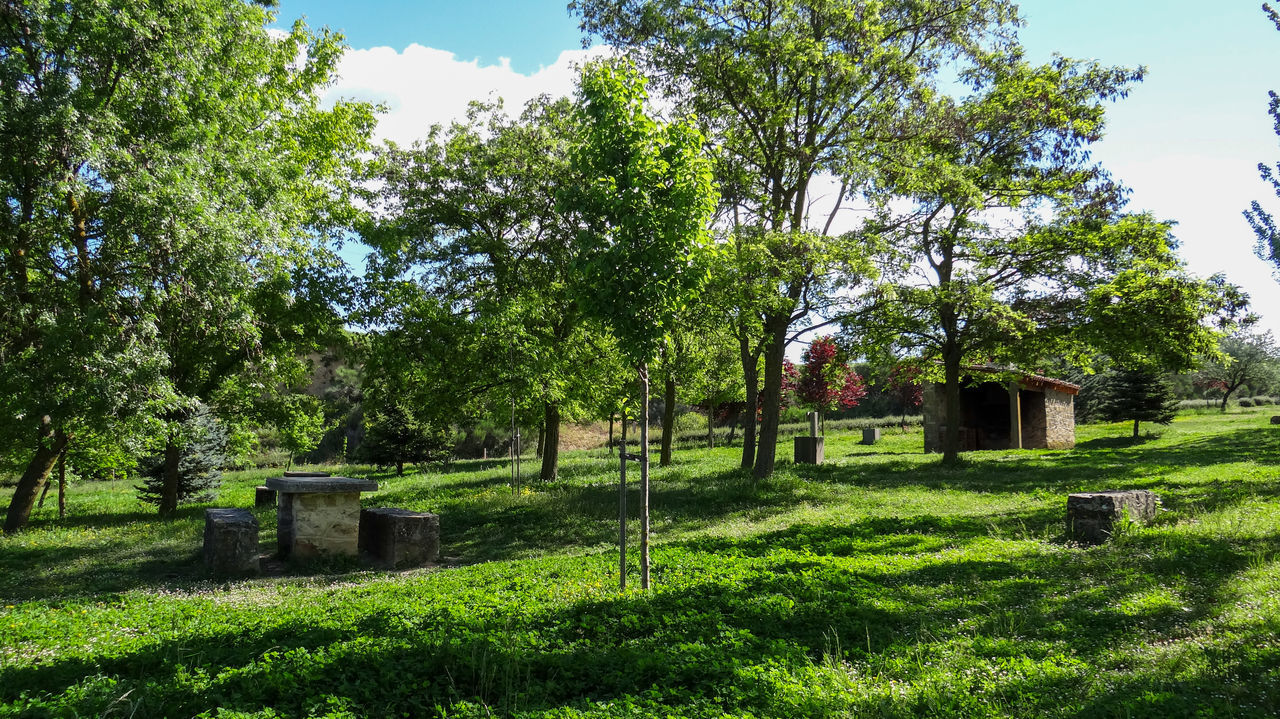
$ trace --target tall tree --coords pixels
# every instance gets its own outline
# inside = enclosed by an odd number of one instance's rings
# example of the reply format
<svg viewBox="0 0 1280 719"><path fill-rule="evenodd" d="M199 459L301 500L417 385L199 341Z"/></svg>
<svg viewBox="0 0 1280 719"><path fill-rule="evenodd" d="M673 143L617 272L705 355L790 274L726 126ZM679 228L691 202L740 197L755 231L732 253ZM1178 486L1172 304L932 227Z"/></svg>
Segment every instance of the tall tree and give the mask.
<svg viewBox="0 0 1280 719"><path fill-rule="evenodd" d="M809 215L817 178L833 174L841 183L836 203L869 187L868 162L905 135L900 126L909 109L931 93L929 85L944 64L958 62L1004 42L1017 18L1013 4L1004 0L922 0L884 3L871 0L715 0L693 3L680 0L573 0L569 7L580 15L583 31L627 52L658 80L658 91L699 118L717 156L717 169L737 243L752 245L739 255L760 272L754 302L741 309L742 359L750 403L757 360L764 357L762 418L753 469L757 478L771 475L775 463L783 361L793 327L816 314L831 319L842 309L825 306L848 295L822 291L842 262L851 262L854 270L836 284L858 284L867 248L854 238L832 237L830 217L811 224Z"/></svg>
<svg viewBox="0 0 1280 719"><path fill-rule="evenodd" d="M203 393L184 388L173 372L184 365L168 331L199 319L183 342L202 350L201 333L211 325L261 367L269 366L244 330L269 324L244 307L244 275L260 272L274 280L289 276L290 261L307 255L298 238L318 243L348 209L334 199L344 188L343 172L373 123L368 106L343 104L321 111L318 100L342 51L338 37L297 26L282 39L266 30L275 17L257 2L197 0L179 5L151 0L111 6L86 0L63 3L8 3L0 13L0 190L6 198L0 217L4 271L0 287L0 397L9 430L33 452L5 519L8 532L24 525L35 491L47 476L55 454L80 432L115 433L131 418L150 415L180 421ZM197 367L182 367L206 379L233 370L220 364L221 346L191 355ZM298 298L294 287L274 287L277 303L289 304ZM238 263L234 280L224 283L228 263Z"/></svg>
<svg viewBox="0 0 1280 719"><path fill-rule="evenodd" d="M1253 201L1250 208L1244 212L1244 216L1254 231L1257 239L1255 251L1258 257L1270 263L1273 267L1273 272L1280 278L1280 229L1277 225L1273 216L1257 201ZM1280 197L1280 163L1274 167L1266 163L1259 163L1257 167L1262 180L1269 184L1276 195ZM1269 92L1269 102L1268 111L1273 120L1275 133L1280 136L1280 94L1273 90ZM1270 3L1263 3L1262 9L1276 28L1280 31L1280 14Z"/></svg>
<svg viewBox="0 0 1280 719"><path fill-rule="evenodd" d="M986 362L1021 364L1053 353L1080 357L1106 345L1113 356L1127 352L1161 353L1162 365L1186 364L1195 353L1214 343L1214 336L1201 322L1212 309L1208 285L1183 274L1168 227L1145 216L1117 216L1122 193L1089 158L1086 148L1102 134L1105 102L1122 96L1142 72L1056 58L1043 66L1027 63L1017 48L991 54L963 76L969 93L961 98L938 97L921 118L927 152L887 170L886 185L916 202L912 213L885 219L881 226L901 253L896 283L883 297L873 325L882 340L941 364L945 403L944 462L955 462L959 446L961 377L965 363Z"/></svg>
<svg viewBox="0 0 1280 719"><path fill-rule="evenodd" d="M381 190L373 197L382 217L364 230L365 240L378 249L373 275L383 284L373 297L367 314L375 329L398 331L401 345L414 337L434 346L431 335L450 337L451 348L439 356L407 346L405 358L421 365L422 388L433 387L431 401L454 407L458 414L499 414L513 403L522 424L539 424L546 434L540 477L552 482L557 474L560 422L590 416L601 402L591 376L609 364L611 344L598 325L585 320L573 290L580 261L572 240L576 227L557 205L557 194L576 182L569 149L578 132L571 102L540 97L531 101L517 118L508 117L499 104L474 104L466 120L447 128L433 128L427 140L407 149L389 146L380 153L377 177Z"/></svg>
<svg viewBox="0 0 1280 719"><path fill-rule="evenodd" d="M646 81L628 62L602 62L588 66L581 76L580 101L584 129L581 145L575 149L574 163L585 182L564 194L565 205L576 209L583 227L575 239L583 261L583 278L576 288L584 310L608 325L621 351L635 366L641 387L641 587L649 588L649 467L648 428L649 364L657 355L679 309L690 302L706 276L696 258L709 244L708 224L717 198L709 163L701 154L702 136L689 122L658 123L648 115Z"/></svg>

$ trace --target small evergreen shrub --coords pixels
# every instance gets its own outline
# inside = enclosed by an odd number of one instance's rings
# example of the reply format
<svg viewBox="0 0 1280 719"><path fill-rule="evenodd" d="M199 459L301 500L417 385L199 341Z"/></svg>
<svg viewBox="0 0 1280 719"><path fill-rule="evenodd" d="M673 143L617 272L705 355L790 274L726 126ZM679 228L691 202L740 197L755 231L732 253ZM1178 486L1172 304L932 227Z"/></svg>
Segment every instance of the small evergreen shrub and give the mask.
<svg viewBox="0 0 1280 719"><path fill-rule="evenodd" d="M228 437L226 430L209 409L202 405L181 426L178 433L180 438L177 499L180 504L212 501L221 482L221 470L225 462ZM136 487L139 500L152 505L160 505L163 489L164 455L163 451L141 458L138 469L144 483Z"/></svg>
<svg viewBox="0 0 1280 719"><path fill-rule="evenodd" d="M1245 398L1241 397L1238 401L1239 406L1243 408L1249 408L1255 406L1255 400L1251 398Z"/></svg>

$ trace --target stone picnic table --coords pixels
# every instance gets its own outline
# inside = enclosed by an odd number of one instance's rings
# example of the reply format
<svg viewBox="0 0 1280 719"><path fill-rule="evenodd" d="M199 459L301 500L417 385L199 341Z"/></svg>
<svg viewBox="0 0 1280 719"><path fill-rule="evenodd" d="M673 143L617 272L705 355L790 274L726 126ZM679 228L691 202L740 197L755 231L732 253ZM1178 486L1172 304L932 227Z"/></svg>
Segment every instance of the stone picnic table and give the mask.
<svg viewBox="0 0 1280 719"><path fill-rule="evenodd" d="M339 555L356 556L358 552L360 513L360 493L378 490L378 485L373 480L330 476L290 476L301 473L286 473L286 476L266 479L265 486L278 492L277 512L278 522L277 534L279 555L285 558L304 558L322 555Z"/></svg>

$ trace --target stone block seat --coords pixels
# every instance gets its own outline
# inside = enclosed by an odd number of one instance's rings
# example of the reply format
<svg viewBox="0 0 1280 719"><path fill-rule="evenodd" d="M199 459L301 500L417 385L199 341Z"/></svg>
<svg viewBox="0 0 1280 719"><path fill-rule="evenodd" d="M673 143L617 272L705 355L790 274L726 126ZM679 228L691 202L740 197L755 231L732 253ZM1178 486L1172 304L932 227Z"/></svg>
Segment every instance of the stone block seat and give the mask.
<svg viewBox="0 0 1280 719"><path fill-rule="evenodd" d="M255 488L255 508L275 507L277 499L277 492L274 490L265 486L259 486Z"/></svg>
<svg viewBox="0 0 1280 719"><path fill-rule="evenodd" d="M360 492L377 491L378 483L366 479L324 476L304 477L274 477L266 480L266 487L278 492L277 514L278 522L277 530L279 553L284 558L304 558L325 555L339 555L354 556L358 555L358 527L360 519Z"/></svg>
<svg viewBox="0 0 1280 719"><path fill-rule="evenodd" d="M438 515L395 508L362 509L360 519L359 546L361 552L366 553L379 563L390 568L414 567L432 563L438 560L440 551Z"/></svg>
<svg viewBox="0 0 1280 719"><path fill-rule="evenodd" d="M1098 492L1074 493L1069 495L1067 502L1067 532L1072 539L1084 543L1099 543L1107 541L1112 535L1116 524L1124 521L1127 515L1129 520L1140 523L1150 522L1155 517L1158 497L1149 490L1109 490Z"/></svg>
<svg viewBox="0 0 1280 719"><path fill-rule="evenodd" d="M259 527L257 520L249 510L232 508L210 508L205 511L205 524L203 548L204 563L217 574L240 574L257 572L259 567L258 547Z"/></svg>
<svg viewBox="0 0 1280 719"><path fill-rule="evenodd" d="M794 437L794 464L822 464L824 460L824 438L815 436L803 437Z"/></svg>
<svg viewBox="0 0 1280 719"><path fill-rule="evenodd" d="M875 445L881 438L881 429L877 427L865 428L862 431L862 437L861 444L866 445Z"/></svg>

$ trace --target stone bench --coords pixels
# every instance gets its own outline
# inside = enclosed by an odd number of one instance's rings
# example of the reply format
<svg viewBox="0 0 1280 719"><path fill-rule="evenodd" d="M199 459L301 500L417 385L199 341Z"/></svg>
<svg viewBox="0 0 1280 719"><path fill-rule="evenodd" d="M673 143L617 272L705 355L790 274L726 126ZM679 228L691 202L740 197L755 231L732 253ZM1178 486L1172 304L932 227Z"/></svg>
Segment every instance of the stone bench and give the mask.
<svg viewBox="0 0 1280 719"><path fill-rule="evenodd" d="M259 570L258 549L259 526L256 519L248 509L212 508L206 509L203 551L204 563L217 574L232 574L255 573Z"/></svg>
<svg viewBox="0 0 1280 719"><path fill-rule="evenodd" d="M875 445L881 438L881 428L864 428L862 431L862 437L861 444L866 445Z"/></svg>
<svg viewBox="0 0 1280 719"><path fill-rule="evenodd" d="M259 508L272 507L276 506L277 494L275 490L265 486L259 486L255 488L255 508Z"/></svg>
<svg viewBox="0 0 1280 719"><path fill-rule="evenodd" d="M1150 522L1155 517L1158 498L1149 490L1110 490L1099 492L1077 493L1070 494L1067 501L1067 533L1072 539L1084 543L1103 543L1112 536L1116 524L1124 521L1127 515L1129 520L1140 523Z"/></svg>
<svg viewBox="0 0 1280 719"><path fill-rule="evenodd" d="M438 560L440 549L438 515L395 508L361 509L359 536L359 548L362 553L367 553L380 563L391 568L414 567L432 563Z"/></svg>

